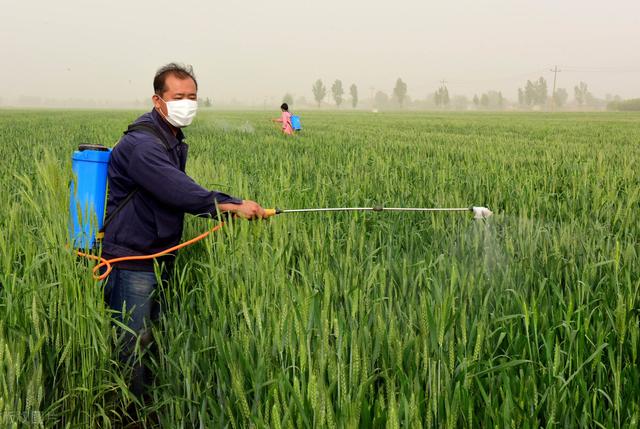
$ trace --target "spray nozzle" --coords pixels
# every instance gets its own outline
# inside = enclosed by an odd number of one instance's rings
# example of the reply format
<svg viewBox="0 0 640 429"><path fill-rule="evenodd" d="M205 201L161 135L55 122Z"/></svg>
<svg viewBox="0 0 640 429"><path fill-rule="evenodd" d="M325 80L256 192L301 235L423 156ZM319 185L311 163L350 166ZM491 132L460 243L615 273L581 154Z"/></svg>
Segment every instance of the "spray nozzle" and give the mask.
<svg viewBox="0 0 640 429"><path fill-rule="evenodd" d="M490 217L493 213L492 211L485 207L472 207L471 210L473 211L475 220L476 219L482 219Z"/></svg>

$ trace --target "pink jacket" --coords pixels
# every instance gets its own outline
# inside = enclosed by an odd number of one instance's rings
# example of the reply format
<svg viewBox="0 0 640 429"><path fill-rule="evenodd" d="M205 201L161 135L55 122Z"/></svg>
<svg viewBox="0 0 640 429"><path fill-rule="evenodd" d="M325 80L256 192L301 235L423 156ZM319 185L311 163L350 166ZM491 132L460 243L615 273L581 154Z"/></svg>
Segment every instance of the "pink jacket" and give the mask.
<svg viewBox="0 0 640 429"><path fill-rule="evenodd" d="M282 131L286 134L292 134L293 130L291 122L291 115L288 111L283 111L280 119L276 119L276 122L279 122L283 124L282 127Z"/></svg>

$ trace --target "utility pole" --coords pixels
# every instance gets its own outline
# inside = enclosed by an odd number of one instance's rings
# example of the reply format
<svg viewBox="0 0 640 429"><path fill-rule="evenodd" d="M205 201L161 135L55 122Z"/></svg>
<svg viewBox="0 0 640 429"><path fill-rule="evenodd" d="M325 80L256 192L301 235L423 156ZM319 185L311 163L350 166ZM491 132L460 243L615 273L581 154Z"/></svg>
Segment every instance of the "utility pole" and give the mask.
<svg viewBox="0 0 640 429"><path fill-rule="evenodd" d="M555 96L556 92L557 73L561 72L556 65L554 68L549 70L554 73L554 77L552 95L552 104L553 110L555 110L556 104Z"/></svg>

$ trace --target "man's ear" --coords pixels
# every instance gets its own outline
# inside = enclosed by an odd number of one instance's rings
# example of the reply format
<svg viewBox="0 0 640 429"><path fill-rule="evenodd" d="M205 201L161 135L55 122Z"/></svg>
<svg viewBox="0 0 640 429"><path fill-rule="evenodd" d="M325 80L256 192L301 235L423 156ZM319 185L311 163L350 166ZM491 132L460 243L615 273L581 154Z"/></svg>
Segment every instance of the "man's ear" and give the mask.
<svg viewBox="0 0 640 429"><path fill-rule="evenodd" d="M156 94L154 94L151 98L152 101L155 108L159 110L161 110L162 105L162 101L158 95Z"/></svg>

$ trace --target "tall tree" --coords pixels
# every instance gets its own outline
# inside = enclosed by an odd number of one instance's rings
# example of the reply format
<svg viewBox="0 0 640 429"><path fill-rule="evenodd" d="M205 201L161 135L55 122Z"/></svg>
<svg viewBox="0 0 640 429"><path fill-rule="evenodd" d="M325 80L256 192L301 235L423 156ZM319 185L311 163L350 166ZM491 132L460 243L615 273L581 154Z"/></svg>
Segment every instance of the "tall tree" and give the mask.
<svg viewBox="0 0 640 429"><path fill-rule="evenodd" d="M546 102L548 97L547 92L547 84L546 80L542 77L540 77L536 83L536 103L540 105L544 105Z"/></svg>
<svg viewBox="0 0 640 429"><path fill-rule="evenodd" d="M524 92L524 96L525 104L530 106L531 105L535 104L536 96L536 89L534 84L529 80L527 80L527 81Z"/></svg>
<svg viewBox="0 0 640 429"><path fill-rule="evenodd" d="M555 106L560 107L561 107L565 104L568 99L568 92L563 88L558 88L553 96Z"/></svg>
<svg viewBox="0 0 640 429"><path fill-rule="evenodd" d="M393 92L394 97L396 98L400 105L400 107L403 107L403 105L407 92L407 86L405 82L403 82L401 78L398 78L394 87Z"/></svg>
<svg viewBox="0 0 640 429"><path fill-rule="evenodd" d="M518 88L518 104L521 105L525 105L525 95L523 90L521 89L523 88Z"/></svg>
<svg viewBox="0 0 640 429"><path fill-rule="evenodd" d="M547 82L542 76L534 82L527 80L524 90L518 88L518 100L520 104L529 106L534 105L544 105L546 102L548 97L547 92Z"/></svg>
<svg viewBox="0 0 640 429"><path fill-rule="evenodd" d="M586 83L581 81L578 86L574 86L574 96L577 103L581 106L587 102L591 95L588 90L588 87Z"/></svg>
<svg viewBox="0 0 640 429"><path fill-rule="evenodd" d="M488 108L490 100L488 94L484 93L483 93L480 100L481 105L485 108Z"/></svg>
<svg viewBox="0 0 640 429"><path fill-rule="evenodd" d="M382 108L386 107L389 102L389 98L387 94L382 91L377 91L374 98L374 105L378 108Z"/></svg>
<svg viewBox="0 0 640 429"><path fill-rule="evenodd" d="M434 99L436 106L448 106L450 102L450 99L447 87L446 86L442 86L435 92L434 97Z"/></svg>
<svg viewBox="0 0 640 429"><path fill-rule="evenodd" d="M479 106L480 101L477 94L475 94L473 98L473 103L477 109L478 105Z"/></svg>
<svg viewBox="0 0 640 429"><path fill-rule="evenodd" d="M358 91L357 87L355 84L355 83L350 86L350 91L352 108L356 109L358 102Z"/></svg>
<svg viewBox="0 0 640 429"><path fill-rule="evenodd" d="M312 88L314 96L314 98L318 105L319 108L321 104L326 95L326 88L323 83L321 79L318 79L314 84Z"/></svg>
<svg viewBox="0 0 640 429"><path fill-rule="evenodd" d="M445 86L443 86L442 89L442 103L444 106L448 106L450 102L450 98L448 90L449 89Z"/></svg>
<svg viewBox="0 0 640 429"><path fill-rule="evenodd" d="M286 93L283 98L283 103L285 103L289 105L289 106L293 105L293 97L290 93Z"/></svg>
<svg viewBox="0 0 640 429"><path fill-rule="evenodd" d="M341 80L337 79L333 84L331 88L332 94L337 107L339 108L343 101L343 97L344 91Z"/></svg>

